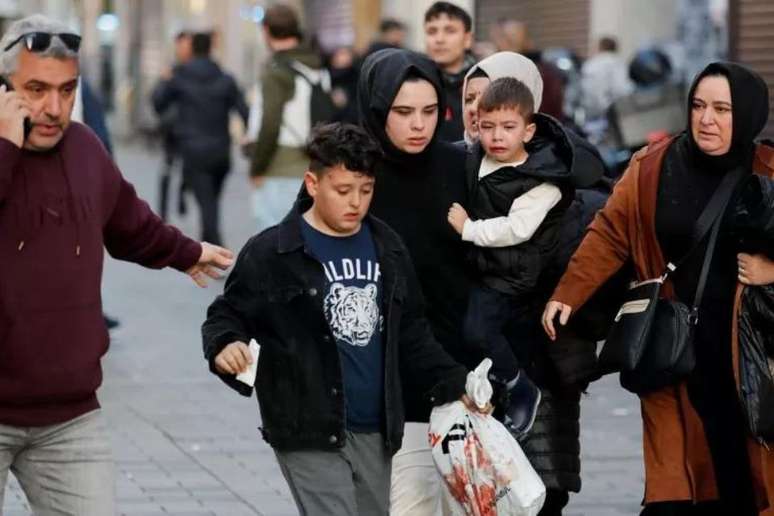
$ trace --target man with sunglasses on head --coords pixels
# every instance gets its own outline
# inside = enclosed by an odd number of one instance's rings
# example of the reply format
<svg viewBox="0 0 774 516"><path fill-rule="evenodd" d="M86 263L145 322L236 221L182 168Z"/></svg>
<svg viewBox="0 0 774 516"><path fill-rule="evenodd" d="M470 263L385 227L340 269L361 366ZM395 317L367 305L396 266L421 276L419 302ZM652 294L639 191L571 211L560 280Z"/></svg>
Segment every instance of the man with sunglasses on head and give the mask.
<svg viewBox="0 0 774 516"><path fill-rule="evenodd" d="M201 286L232 263L232 254L225 249L191 240L171 226L163 224L125 179L91 129L70 119L79 75L78 51L81 38L59 22L37 15L13 23L0 41L0 75L14 91L0 85L0 315L0 508L9 469L17 477L36 515L102 516L114 513L114 480L110 441L95 393L103 378L99 359L107 351L108 335L102 318L100 292L104 248L114 257L153 268L172 267L187 273ZM24 119L29 119L30 130L26 135Z"/></svg>

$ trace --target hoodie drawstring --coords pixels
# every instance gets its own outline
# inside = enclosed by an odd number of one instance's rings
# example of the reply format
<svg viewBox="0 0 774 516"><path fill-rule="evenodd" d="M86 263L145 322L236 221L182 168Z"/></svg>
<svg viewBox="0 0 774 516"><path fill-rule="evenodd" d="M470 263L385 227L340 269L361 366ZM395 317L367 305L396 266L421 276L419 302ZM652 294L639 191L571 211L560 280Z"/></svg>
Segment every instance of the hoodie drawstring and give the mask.
<svg viewBox="0 0 774 516"><path fill-rule="evenodd" d="M65 166L65 162L61 152L57 153L57 154L60 165L60 168L64 178L67 190L67 198L75 226L75 255L79 258L81 249L80 240L80 219L76 205L70 180Z"/></svg>
<svg viewBox="0 0 774 516"><path fill-rule="evenodd" d="M74 250L75 256L79 257L81 253L80 236L80 220L75 201L71 184L65 166L64 158L58 152L58 159L61 171L63 175L67 191L67 202L69 206L75 226L75 245ZM31 206L29 193L28 174L23 162L21 165L22 184L24 192L24 197L25 205L23 209L26 213L26 218L29 219ZM22 252L30 235L30 230L25 228L28 221L19 220L20 233L19 240L17 247L17 252ZM24 218L25 213L22 213L22 218Z"/></svg>
<svg viewBox="0 0 774 516"><path fill-rule="evenodd" d="M24 202L25 200L24 210L28 211L30 208L30 203L28 182L27 171L22 160L21 169L22 183L24 194ZM24 217L24 213L22 213L19 222L19 242L17 247L17 251L20 252L24 249L28 235L25 228L27 221L23 221ZM29 213L27 213L27 217L29 217Z"/></svg>

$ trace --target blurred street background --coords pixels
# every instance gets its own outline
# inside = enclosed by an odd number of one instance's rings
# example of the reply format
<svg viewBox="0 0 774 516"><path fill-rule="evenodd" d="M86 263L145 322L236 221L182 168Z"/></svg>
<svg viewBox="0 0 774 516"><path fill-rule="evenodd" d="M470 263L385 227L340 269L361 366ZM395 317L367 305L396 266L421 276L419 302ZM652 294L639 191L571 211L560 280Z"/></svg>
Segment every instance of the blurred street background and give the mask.
<svg viewBox="0 0 774 516"><path fill-rule="evenodd" d="M670 80L685 83L708 62L717 58L729 58L752 66L770 85L774 83L774 6L769 0L466 0L455 2L474 16L474 53L479 59L497 50L494 34L498 20L513 19L526 22L534 46L549 54L565 75L571 91L582 61L595 53L599 37L610 36L617 40L619 56L628 63L640 49L657 48L669 56L671 68ZM224 69L235 76L246 93L259 82L261 66L268 54L259 26L265 9L272 2L251 0L0 0L0 30L14 19L39 11L77 26L84 37L82 53L84 75L95 88L112 116L111 129L117 136L128 137L154 132L159 123L147 98L162 72L173 63L173 39L181 30L208 29L216 34L214 54ZM291 0L286 3L297 8L307 35L312 36L321 52L329 57L340 47L363 53L377 36L382 19L393 19L405 24L405 46L420 51L424 49L422 24L424 12L432 4L432 0ZM565 91L566 112L573 117L579 116L579 95Z"/></svg>

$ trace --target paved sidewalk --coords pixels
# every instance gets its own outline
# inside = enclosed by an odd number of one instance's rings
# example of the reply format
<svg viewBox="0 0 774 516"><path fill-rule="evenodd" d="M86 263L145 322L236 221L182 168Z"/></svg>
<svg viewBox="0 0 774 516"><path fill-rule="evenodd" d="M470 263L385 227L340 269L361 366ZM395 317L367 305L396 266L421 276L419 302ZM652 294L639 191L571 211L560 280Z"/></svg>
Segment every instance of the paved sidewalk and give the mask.
<svg viewBox="0 0 774 516"><path fill-rule="evenodd" d="M188 277L173 271L153 271L107 259L103 292L106 311L121 320L122 326L115 334L110 351L103 360L105 381L99 395L113 432L119 514L130 516L167 515L280 516L297 514L270 448L263 443L257 430L260 423L256 400L241 397L208 372L202 356L199 329L207 306L223 285L218 281L208 289L197 289ZM642 490L641 434L639 426L639 408L635 398L618 387L615 377L594 384L583 403L583 493L572 497L566 516L630 516L638 514ZM225 242L238 249L252 233L244 162L238 161L226 185L223 213ZM120 147L118 164L144 197L155 206L156 178L160 158L154 153L135 147ZM4 516L30 515L25 497L12 478L6 493ZM197 228L192 198L189 217L175 220L184 231L195 236Z"/></svg>

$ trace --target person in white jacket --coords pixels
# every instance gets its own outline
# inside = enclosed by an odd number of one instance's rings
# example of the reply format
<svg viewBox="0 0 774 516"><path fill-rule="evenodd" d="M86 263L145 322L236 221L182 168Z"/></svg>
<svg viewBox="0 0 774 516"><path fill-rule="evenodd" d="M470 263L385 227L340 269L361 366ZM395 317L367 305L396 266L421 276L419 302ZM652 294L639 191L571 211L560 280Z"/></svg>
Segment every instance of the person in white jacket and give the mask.
<svg viewBox="0 0 774 516"><path fill-rule="evenodd" d="M599 41L597 53L583 64L581 80L583 106L589 119L605 117L607 111L614 101L631 93L634 88L632 82L629 78L626 64L617 53L617 41L610 37L602 37Z"/></svg>

